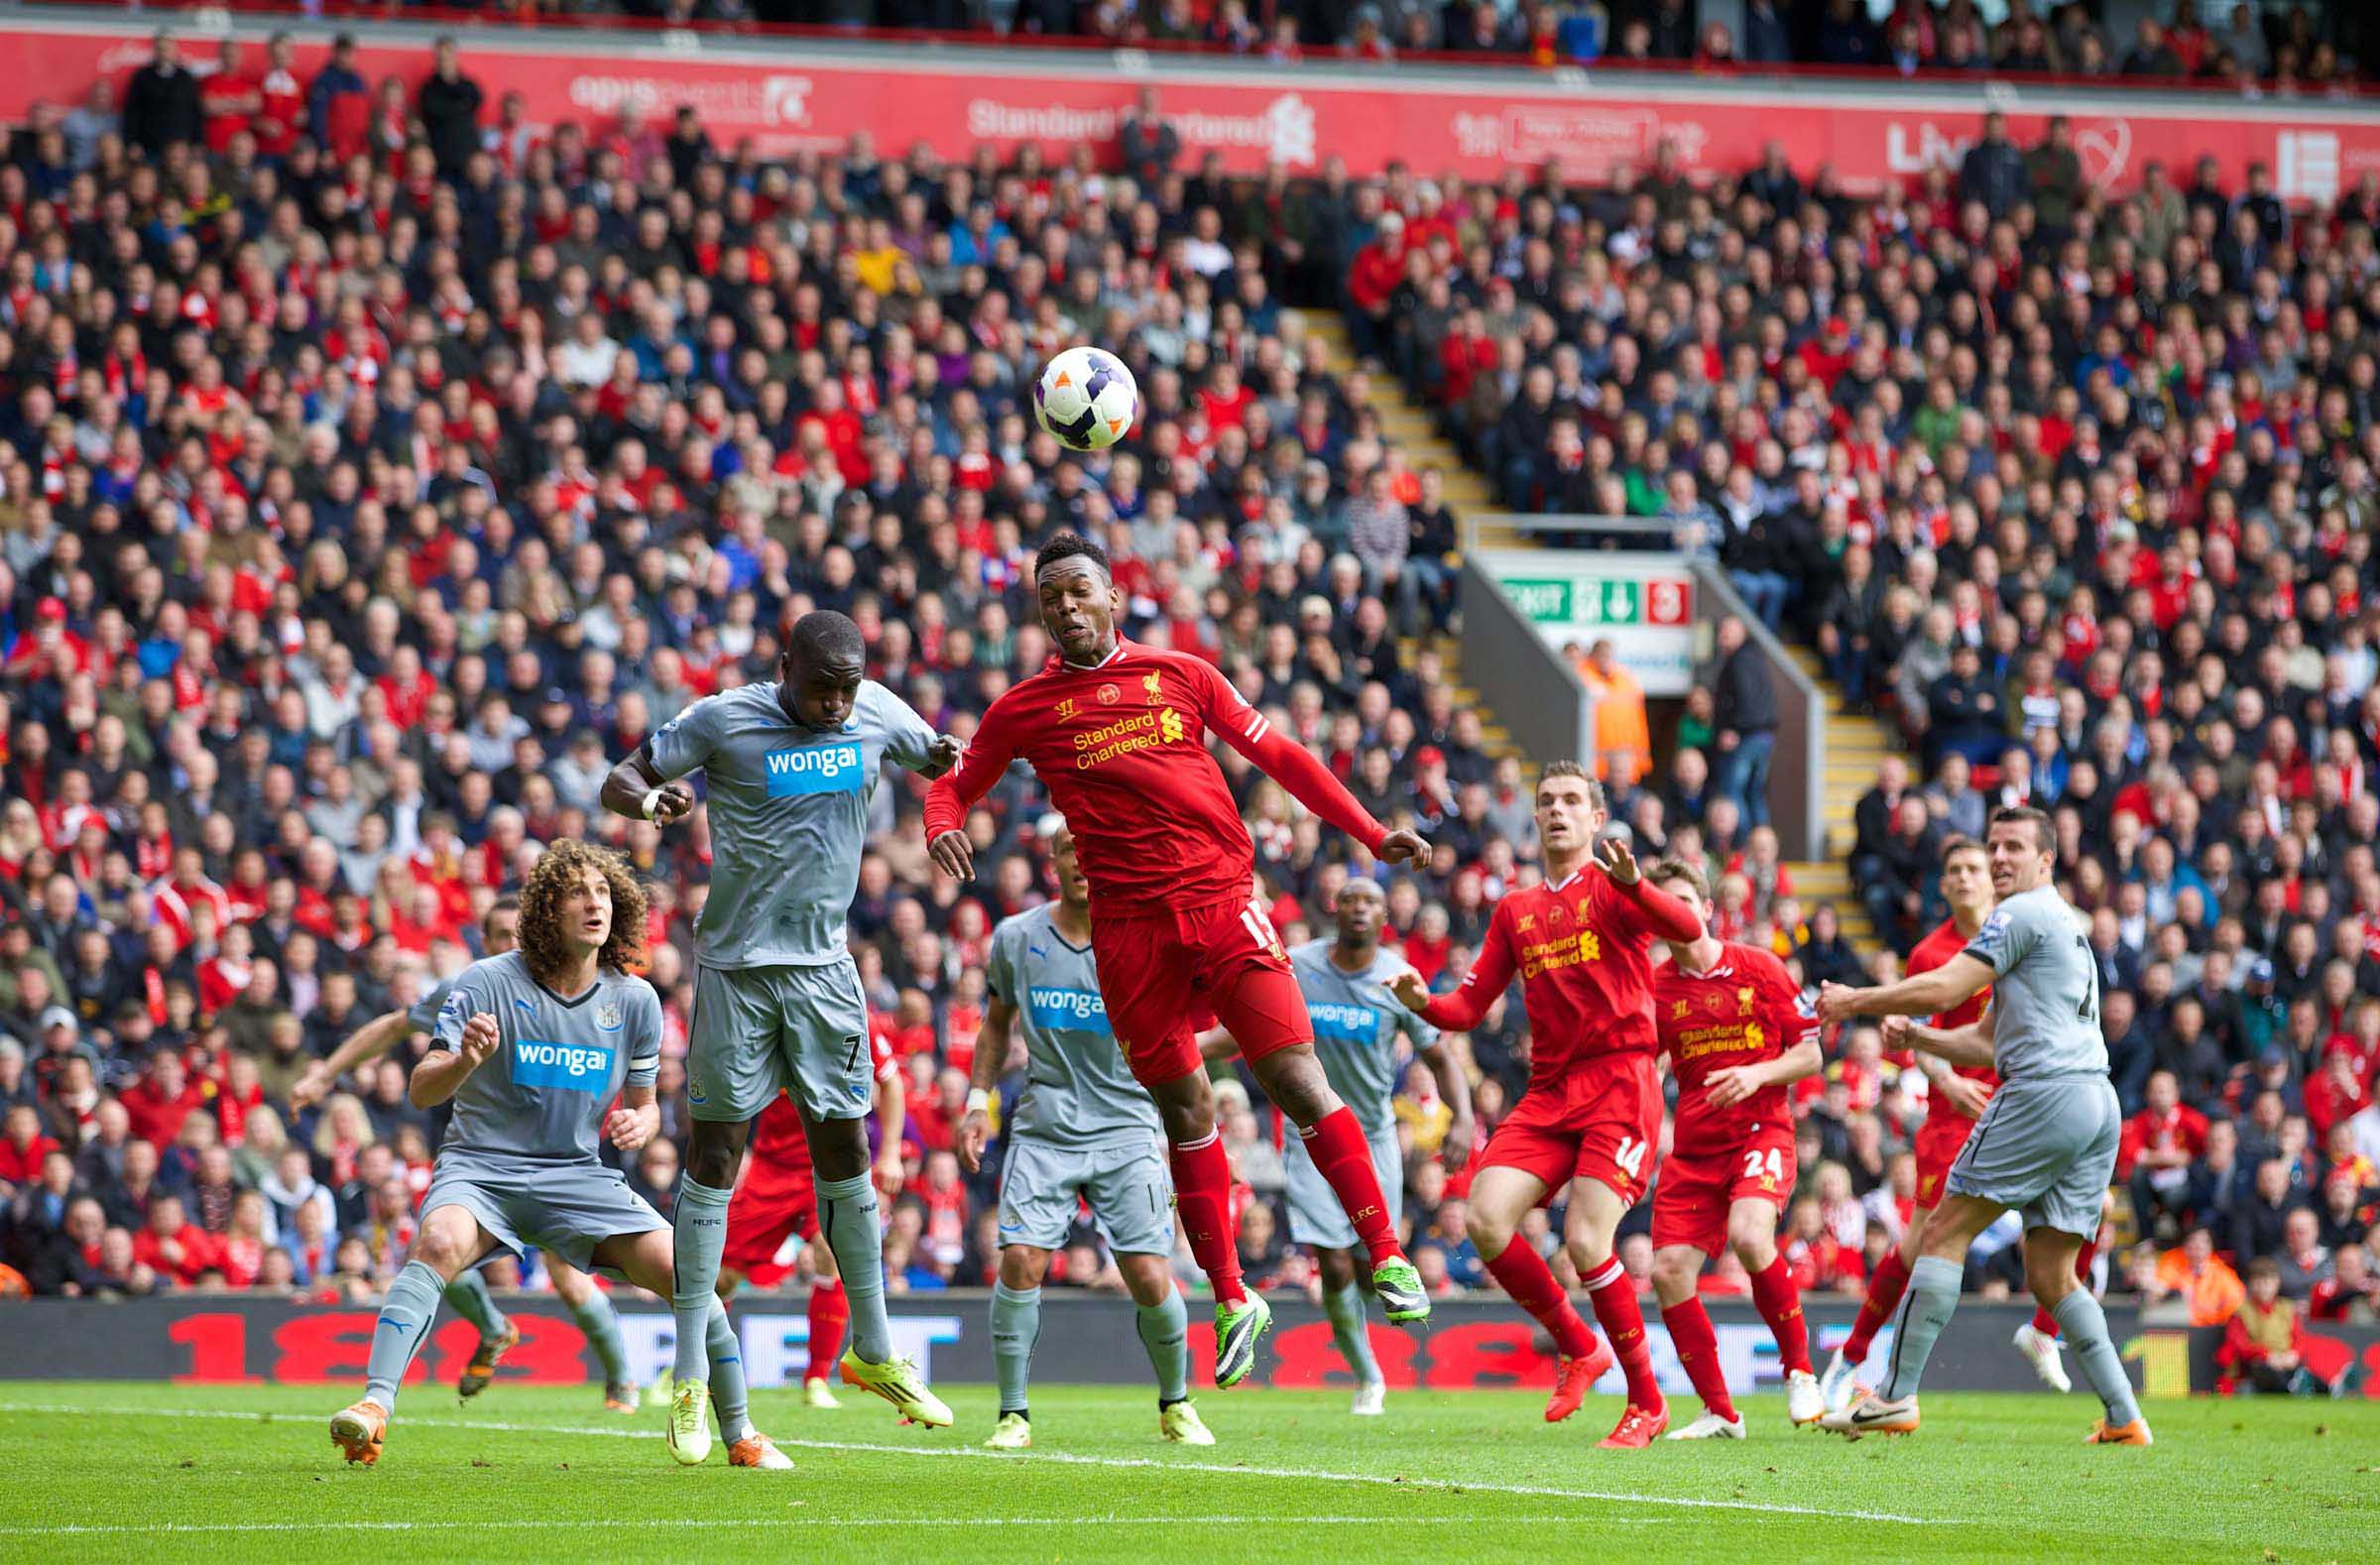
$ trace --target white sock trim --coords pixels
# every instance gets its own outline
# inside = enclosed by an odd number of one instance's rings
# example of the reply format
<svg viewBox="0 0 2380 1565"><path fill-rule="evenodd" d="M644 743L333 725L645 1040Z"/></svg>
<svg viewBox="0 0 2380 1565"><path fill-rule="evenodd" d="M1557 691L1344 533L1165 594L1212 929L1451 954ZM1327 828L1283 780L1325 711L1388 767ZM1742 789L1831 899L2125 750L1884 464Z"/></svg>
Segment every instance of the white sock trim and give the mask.
<svg viewBox="0 0 2380 1565"><path fill-rule="evenodd" d="M1583 1285L1591 1292L1600 1291L1625 1279L1625 1268L1614 1255L1593 1273L1583 1279Z"/></svg>
<svg viewBox="0 0 2380 1565"><path fill-rule="evenodd" d="M1219 1128L1211 1131L1205 1136L1191 1142L1171 1144L1174 1150L1184 1152L1197 1151L1220 1141Z"/></svg>

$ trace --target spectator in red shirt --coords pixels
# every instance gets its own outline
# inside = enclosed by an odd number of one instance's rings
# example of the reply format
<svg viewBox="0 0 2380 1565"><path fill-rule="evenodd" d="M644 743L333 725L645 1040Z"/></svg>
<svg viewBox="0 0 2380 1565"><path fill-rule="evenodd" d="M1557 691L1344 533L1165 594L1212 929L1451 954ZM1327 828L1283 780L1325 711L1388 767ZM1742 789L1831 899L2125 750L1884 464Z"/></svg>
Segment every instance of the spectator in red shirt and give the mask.
<svg viewBox="0 0 2380 1565"><path fill-rule="evenodd" d="M60 1149L59 1143L43 1134L40 1114L32 1104L20 1102L8 1109L4 1122L0 1122L0 1201L13 1197L18 1189L36 1182L47 1155Z"/></svg>
<svg viewBox="0 0 2380 1565"><path fill-rule="evenodd" d="M132 1125L133 1134L163 1151L176 1141L188 1114L205 1106L207 1095L202 1085L192 1081L180 1053L171 1046L160 1046L152 1053L146 1074L120 1094Z"/></svg>
<svg viewBox="0 0 2380 1565"><path fill-rule="evenodd" d="M2125 1123L2119 1144L2116 1178L2130 1181L2134 1208L2144 1226L2152 1222L2157 1211L2164 1210L2179 1218L2189 1202L2191 1167L2206 1149L2207 1124L2204 1114L2181 1102L2179 1079L2171 1071L2154 1071L2146 1083L2146 1106Z"/></svg>
<svg viewBox="0 0 2380 1565"><path fill-rule="evenodd" d="M2368 1253L2360 1244L2341 1247L2333 1257L2332 1275L2316 1283L2309 1296L2307 1313L2313 1319L2326 1322L2369 1326L2380 1322L2380 1274L2375 1274Z"/></svg>
<svg viewBox="0 0 2380 1565"><path fill-rule="evenodd" d="M214 1238L188 1220L180 1197L163 1192L151 1201L147 1222L133 1238L132 1257L134 1264L152 1268L161 1279L169 1278L184 1286L192 1285L204 1273L221 1265L220 1246Z"/></svg>
<svg viewBox="0 0 2380 1565"><path fill-rule="evenodd" d="M2372 1090L2361 1069L2357 1051L2352 1038L2337 1038L2324 1051L2322 1069L2306 1083L2304 1090L2305 1110L2310 1128L2318 1141L2326 1141L2332 1126L2346 1121L2372 1101Z"/></svg>
<svg viewBox="0 0 2380 1565"><path fill-rule="evenodd" d="M1784 1256L1802 1292L1855 1292L1865 1273L1860 1250L1844 1244L1829 1229L1822 1205L1816 1197L1804 1197L1794 1202L1789 1214Z"/></svg>

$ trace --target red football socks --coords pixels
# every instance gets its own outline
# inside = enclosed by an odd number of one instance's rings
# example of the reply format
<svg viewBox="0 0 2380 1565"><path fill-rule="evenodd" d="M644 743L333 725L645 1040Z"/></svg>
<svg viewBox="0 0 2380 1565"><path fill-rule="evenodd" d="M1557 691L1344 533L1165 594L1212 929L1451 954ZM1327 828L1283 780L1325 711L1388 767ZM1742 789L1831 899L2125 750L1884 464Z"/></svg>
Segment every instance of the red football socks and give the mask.
<svg viewBox="0 0 2380 1565"><path fill-rule="evenodd" d="M1206 1274L1219 1302L1234 1303L1246 1298L1230 1214L1231 1171L1218 1132L1213 1131L1192 1144L1172 1144L1169 1158L1176 1195L1177 1212L1195 1261Z"/></svg>
<svg viewBox="0 0 2380 1565"><path fill-rule="evenodd" d="M1779 1254L1763 1270L1749 1275L1751 1293L1778 1346L1780 1367L1785 1374L1813 1373L1806 1325L1797 1288L1785 1259Z"/></svg>
<svg viewBox="0 0 2380 1565"><path fill-rule="evenodd" d="M1731 1421L1738 1416L1730 1397L1720 1359L1715 1329L1699 1296L1691 1296L1675 1305L1664 1305L1660 1311L1681 1365L1709 1412Z"/></svg>
<svg viewBox="0 0 2380 1565"><path fill-rule="evenodd" d="M839 1279L822 1279L814 1284L810 1292L807 1309L809 1362L805 1374L805 1380L824 1381L829 1379L829 1371L841 1355L850 1317L848 1297Z"/></svg>
<svg viewBox="0 0 2380 1565"><path fill-rule="evenodd" d="M2091 1270L2097 1248L2094 1240L2085 1240L2080 1250L2076 1265L2076 1276L2087 1289ZM2053 1338L2060 1335L2059 1324L2049 1310L2038 1305L2031 1322L2036 1331Z"/></svg>
<svg viewBox="0 0 2380 1565"><path fill-rule="evenodd" d="M1591 1332L1541 1256L1528 1244L1515 1237L1498 1256L1485 1262L1486 1267L1512 1300L1526 1310L1552 1337L1558 1352L1565 1358L1585 1357L1595 1351Z"/></svg>
<svg viewBox="0 0 2380 1565"><path fill-rule="evenodd" d="M1626 1377L1629 1404L1650 1411L1666 1406L1654 1373L1635 1286L1615 1256L1584 1280L1599 1321Z"/></svg>
<svg viewBox="0 0 2380 1565"><path fill-rule="evenodd" d="M1897 1306L1909 1280L1908 1265L1896 1249L1879 1264L1869 1283L1868 1293L1857 1314L1852 1331L1841 1349L1847 1363L1856 1364L1863 1362L1869 1353L1875 1335Z"/></svg>
<svg viewBox="0 0 2380 1565"><path fill-rule="evenodd" d="M1375 1266L1402 1254L1373 1163L1368 1139L1353 1112L1343 1105L1301 1132L1305 1148L1337 1197Z"/></svg>

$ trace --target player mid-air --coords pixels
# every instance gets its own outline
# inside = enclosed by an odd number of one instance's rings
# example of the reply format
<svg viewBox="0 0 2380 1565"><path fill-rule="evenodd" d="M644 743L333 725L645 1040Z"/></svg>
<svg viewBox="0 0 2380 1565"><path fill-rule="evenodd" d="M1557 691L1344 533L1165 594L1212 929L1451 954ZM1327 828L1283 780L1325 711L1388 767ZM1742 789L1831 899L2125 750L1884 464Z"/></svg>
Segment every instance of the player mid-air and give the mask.
<svg viewBox="0 0 2380 1565"><path fill-rule="evenodd" d="M1937 1055L1922 1052L1918 1057L1931 1085L1927 1114L1914 1139L1917 1179L1913 1212L1899 1246L1878 1264L1848 1338L1839 1346L1820 1381L1827 1408L1837 1411L1869 1389L1857 1383L1857 1371L1871 1353L1874 1337L1897 1306L1922 1246L1924 1226L1943 1197L1948 1174L1999 1080L1988 1064L1952 1064ZM1913 977L1939 968L1967 947L1994 906L1987 849L1974 839L1957 835L1943 845L1939 886L1951 915L1917 944L1908 958L1906 974ZM2072 1386L2061 1358L2057 1323L2046 1309L2037 1309L2034 1319L2018 1328L2014 1341L2046 1384L2063 1393ZM1991 1000L1988 986L1932 1021L1935 1027L1951 1032L1977 1023ZM2086 1277L2096 1246L2086 1238L2078 1257L2078 1274Z"/></svg>
<svg viewBox="0 0 2380 1565"><path fill-rule="evenodd" d="M1195 1034L1212 1016L1233 1032L1267 1098L1293 1121L1368 1255L1374 1288L1393 1322L1425 1320L1431 1302L1392 1226L1363 1125L1328 1086L1289 961L1262 905L1250 898L1254 849L1206 735L1213 731L1313 811L1391 864L1425 852L1419 836L1376 823L1318 759L1276 731L1200 656L1132 645L1116 631L1122 603L1105 550L1073 534L1057 534L1037 551L1033 575L1043 623L1060 655L993 701L957 769L928 789L924 819L932 858L957 880L975 873L965 815L1019 757L1029 763L1072 830L1093 896L1092 937L1110 1022L1133 1071L1161 1110L1182 1229L1216 1295L1216 1384L1229 1387L1247 1377L1272 1312L1243 1284L1230 1213L1231 1175Z"/></svg>
<svg viewBox="0 0 2380 1565"><path fill-rule="evenodd" d="M840 1405L829 1385L829 1370L840 1353L850 1319L848 1298L834 1267L833 1250L819 1241L814 1168L799 1108L790 1095L778 1095L757 1118L750 1131L747 1156L730 1201L718 1292L724 1301L747 1279L770 1286L786 1274L777 1258L789 1240L798 1240L809 1253L815 1276L807 1298L807 1361L801 1385L806 1406L830 1410ZM897 1060L882 1028L870 1027L868 1038L875 1092L878 1144L874 1173L882 1195L898 1194L901 1165L900 1149L906 1131L905 1089Z"/></svg>
<svg viewBox="0 0 2380 1565"><path fill-rule="evenodd" d="M1060 898L1003 920L995 929L986 969L990 997L971 1069L972 1085L956 1145L970 1174L982 1165L992 1089L1010 1064L1012 1037L1023 1041L1024 1081L1009 1108L999 1209L1000 1272L991 1307L992 1343L999 1386L999 1417L989 1447L1023 1450L1033 1439L1027 1390L1031 1357L1040 1327L1041 1286L1053 1253L1063 1247L1079 1206L1087 1203L1136 1307L1136 1325L1158 1383L1159 1434L1168 1441L1203 1446L1215 1443L1188 1396L1187 1315L1169 1266L1175 1242L1171 1186L1158 1146L1160 1119L1153 1101L1130 1074L1109 1025L1093 954L1089 891L1068 829L1054 817L1042 823Z"/></svg>
<svg viewBox="0 0 2380 1565"><path fill-rule="evenodd" d="M1692 866L1668 860L1649 877L1706 922L1705 932L1692 941L1670 943L1670 960L1655 971L1653 998L1658 1036L1679 1084L1671 1151L1661 1167L1653 1204L1654 1287L1674 1347L1707 1410L1669 1439L1745 1438L1745 1422L1731 1401L1713 1325L1698 1293L1705 1262L1725 1243L1742 1264L1757 1307L1775 1338L1787 1384L1788 1416L1795 1425L1815 1423L1824 1412L1797 1286L1776 1244L1776 1231L1798 1177L1795 1131L1784 1088L1823 1068L1816 1022L1782 963L1767 949L1722 941L1707 931L1712 903L1702 871Z"/></svg>
<svg viewBox="0 0 2380 1565"><path fill-rule="evenodd" d="M1862 1015L1885 1016L1888 1046L1914 1046L1956 1064L1992 1063L2001 1081L1947 1177L1947 1192L1929 1219L1898 1314L1888 1374L1882 1388L1826 1417L1824 1427L1846 1434L1915 1432L1919 1424L1918 1388L1930 1352L1958 1304L1966 1253L1975 1238L2012 1207L2022 1213L2027 1283L2060 1324L2106 1412L2087 1438L2096 1443L2147 1445L2152 1440L2098 1302L2075 1277L2080 1247L2097 1231L2120 1138L2121 1117L2100 1025L2098 970L2082 919L2051 884L2057 837L2047 814L2019 806L1995 811L1985 839L1991 877L2000 901L1964 950L1936 969L1881 988L1822 987L1818 1013L1830 1024ZM1915 1024L1907 1017L1948 1012L1990 985L1993 1001L1976 1023L1953 1030Z"/></svg>
<svg viewBox="0 0 2380 1565"><path fill-rule="evenodd" d="M645 895L616 855L562 838L537 860L522 887L518 950L474 962L458 979L435 1023L436 1046L414 1068L410 1097L418 1108L454 1101L452 1126L436 1157L409 1261L389 1288L370 1341L365 1397L333 1416L330 1433L350 1462L377 1462L400 1384L452 1279L500 1249L518 1256L531 1247L561 1256L582 1271L601 1266L658 1295L672 1290L672 1244L666 1222L598 1156L598 1136L631 1154L655 1136L661 1119L654 1095L663 1020L653 986L630 971L644 961ZM739 1349L724 1307L712 1298L701 1329L732 1466L783 1469L791 1465L748 1420ZM674 1437L669 1449L681 1464L701 1460Z"/></svg>
<svg viewBox="0 0 2380 1565"><path fill-rule="evenodd" d="M415 1032L434 1035L438 1016L454 986L451 980L437 984L410 1009L393 1010L365 1024L326 1056L307 1067L290 1089L290 1105L298 1112L324 1099L343 1074L380 1058ZM555 1290L594 1349L605 1373L605 1410L631 1415L639 1409L640 1395L629 1366L618 1315L606 1294L590 1276L558 1256L543 1258ZM492 1298L481 1270L477 1266L460 1273L445 1291L446 1302L479 1330L479 1342L456 1386L461 1398L473 1398L490 1384L503 1357L521 1341L520 1333ZM483 950L491 957L515 949L519 922L518 898L499 897L482 920Z"/></svg>
<svg viewBox="0 0 2380 1565"><path fill-rule="evenodd" d="M1400 1221L1404 1172L1392 1098L1401 1073L1398 1043L1402 1037L1430 1067L1453 1117L1444 1144L1449 1170L1461 1167L1475 1135L1469 1077L1442 1035L1390 993L1388 985L1407 965L1379 943L1386 920L1386 898L1373 881L1352 878L1340 889L1334 904L1336 938L1312 940L1290 951L1327 1080L1365 1126L1392 1223ZM1370 1346L1355 1232L1300 1142L1291 1142L1286 1152L1290 1239L1314 1249L1334 1340L1357 1382L1350 1412L1377 1416L1384 1408L1385 1383ZM1227 1029L1201 1034L1201 1047L1210 1058L1228 1058L1238 1050Z"/></svg>
<svg viewBox="0 0 2380 1565"><path fill-rule="evenodd" d="M696 799L684 777L699 770L706 779L713 872L696 930L696 976L687 1064L692 1129L676 1205L676 1313L680 1338L672 1367L671 1431L692 1450L708 1437L703 1408L705 1363L687 1337L714 1304L732 1187L751 1123L782 1090L796 1097L815 1167L820 1224L850 1304L852 1344L840 1361L844 1380L887 1398L910 1421L947 1427L952 1416L909 1360L894 1353L884 1295L880 1208L863 1122L871 1103L867 1006L845 932L869 826L869 803L886 758L919 775L939 776L958 754L894 694L865 676L866 645L857 624L826 609L805 614L786 631L777 678L697 699L613 768L601 799L616 814L667 824L686 817Z"/></svg>
<svg viewBox="0 0 2380 1565"><path fill-rule="evenodd" d="M1651 943L1699 940L1703 922L1691 907L1645 881L1627 844L1615 838L1597 841L1607 817L1601 785L1576 762L1561 760L1544 767L1534 802L1547 882L1507 893L1496 904L1478 957L1456 992L1433 998L1417 974L1402 974L1393 985L1397 997L1435 1026L1473 1029L1519 975L1531 1033L1529 1084L1482 1153L1470 1192L1469 1235L1497 1282L1551 1334L1561 1360L1547 1420L1567 1419L1616 1355L1627 1379L1627 1403L1605 1448L1644 1448L1666 1430L1668 1420L1634 1287L1613 1250L1618 1222L1645 1191L1664 1115L1651 1002ZM1529 1210L1568 1188L1564 1241L1610 1345L1599 1345L1541 1256L1515 1233Z"/></svg>

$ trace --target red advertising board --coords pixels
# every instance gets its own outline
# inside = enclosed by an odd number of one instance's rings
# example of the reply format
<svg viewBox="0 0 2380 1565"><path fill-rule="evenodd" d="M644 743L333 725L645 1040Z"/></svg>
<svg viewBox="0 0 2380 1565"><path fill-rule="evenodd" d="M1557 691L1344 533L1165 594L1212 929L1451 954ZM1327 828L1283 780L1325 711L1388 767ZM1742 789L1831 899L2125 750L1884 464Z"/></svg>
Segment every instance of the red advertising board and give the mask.
<svg viewBox="0 0 2380 1565"><path fill-rule="evenodd" d="M1644 166L1664 142L1697 174L1749 167L1773 139L1803 171L1831 164L1848 187L1867 188L1957 161L1978 133L1986 91L1959 100L1845 86L1662 88L1517 69L1425 74L1352 69L1196 71L1151 60L988 49L903 62L890 50L870 55L783 43L609 50L553 29L467 39L466 62L490 93L522 92L534 123L606 121L631 104L658 113L689 102L724 146L749 138L765 154L839 146L865 128L894 153L922 141L944 157L1034 141L1060 157L1075 143L1107 145L1141 83L1152 84L1193 155L1214 151L1236 172L1277 164L1298 175L1339 157L1360 177L1399 160L1419 172L1480 178L1553 161L1573 180L1601 180L1622 166ZM2234 183L2251 161L2267 164L2285 197L2324 201L2380 168L2380 107L2318 99L2249 101L2209 95L2099 95L2070 109L2087 177L2110 189L2130 188L2152 157L2178 169L2210 155ZM0 115L18 119L35 97L73 101L102 73L120 80L149 57L145 28L76 22L0 27L14 68L0 75ZM367 33L358 56L364 73L417 80L429 63L417 42ZM2030 90L2010 95L2009 126L2020 143L2036 139L2057 101ZM324 55L319 31L300 47L300 71L310 75Z"/></svg>

